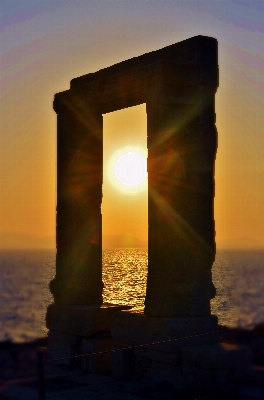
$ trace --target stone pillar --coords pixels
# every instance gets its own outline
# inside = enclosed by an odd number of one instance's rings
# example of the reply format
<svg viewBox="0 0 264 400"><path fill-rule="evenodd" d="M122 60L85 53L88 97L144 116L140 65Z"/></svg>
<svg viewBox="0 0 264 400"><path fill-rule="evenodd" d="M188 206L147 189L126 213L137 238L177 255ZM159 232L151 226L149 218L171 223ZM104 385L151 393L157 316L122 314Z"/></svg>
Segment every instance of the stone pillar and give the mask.
<svg viewBox="0 0 264 400"><path fill-rule="evenodd" d="M103 152L103 119L101 113L97 112L88 102L82 99L81 94L76 94L72 90L55 95L54 108L58 115L57 120L57 229L56 233L57 241L56 276L50 283L50 289L54 297L55 304L79 305L102 304L102 217L101 212L102 190Z"/></svg>
<svg viewBox="0 0 264 400"><path fill-rule="evenodd" d="M211 269L215 256L214 199L214 166L217 144L217 133L215 125L214 99L216 87L205 86L168 87L160 85L149 89L147 100L148 158L149 203L148 269L147 290L145 304L145 316L172 317L205 316L210 314L210 299L215 296L215 289L212 282Z"/></svg>

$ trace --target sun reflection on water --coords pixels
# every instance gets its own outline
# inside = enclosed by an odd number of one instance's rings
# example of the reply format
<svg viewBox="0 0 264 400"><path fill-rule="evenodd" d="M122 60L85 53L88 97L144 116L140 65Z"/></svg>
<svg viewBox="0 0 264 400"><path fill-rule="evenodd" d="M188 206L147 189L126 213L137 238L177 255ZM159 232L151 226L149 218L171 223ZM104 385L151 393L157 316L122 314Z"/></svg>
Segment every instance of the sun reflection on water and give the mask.
<svg viewBox="0 0 264 400"><path fill-rule="evenodd" d="M116 304L131 305L136 309L144 307L144 302L146 291L147 267L148 257L147 250L132 248L130 249L108 249L103 251L103 275L104 287L103 296L104 302L108 302Z"/></svg>
<svg viewBox="0 0 264 400"><path fill-rule="evenodd" d="M54 250L38 251L0 251L0 341L11 339L15 341L31 340L35 338L47 335L47 329L45 323L46 307L54 301L49 289L49 283L55 273L55 258L56 254ZM217 251L216 260L212 269L213 280L217 291L216 297L211 301L211 312L218 316L219 323L230 326L254 326L258 323L263 321L264 309L264 261L264 251ZM146 287L148 254L146 249L132 248L103 250L103 280L105 285L103 293L104 302L133 306L136 310L144 306Z"/></svg>

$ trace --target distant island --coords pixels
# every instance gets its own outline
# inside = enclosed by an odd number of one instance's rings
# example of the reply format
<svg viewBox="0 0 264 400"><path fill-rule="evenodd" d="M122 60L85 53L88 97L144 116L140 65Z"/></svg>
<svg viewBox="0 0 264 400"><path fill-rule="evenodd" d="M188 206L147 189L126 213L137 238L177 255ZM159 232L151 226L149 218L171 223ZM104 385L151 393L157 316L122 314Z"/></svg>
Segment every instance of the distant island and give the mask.
<svg viewBox="0 0 264 400"><path fill-rule="evenodd" d="M56 243L55 236L37 237L33 235L20 233L0 233L0 249L56 249ZM148 248L148 242L136 238L130 235L103 235L103 248Z"/></svg>
<svg viewBox="0 0 264 400"><path fill-rule="evenodd" d="M148 243L149 242L140 240L132 236L128 235L103 235L103 247L104 249L109 248L146 248L148 247Z"/></svg>
<svg viewBox="0 0 264 400"><path fill-rule="evenodd" d="M20 233L0 233L0 249L56 249L56 243L55 236L38 237L33 235ZM130 235L103 235L103 249L112 248L148 248L148 242L139 239ZM218 241L216 245L217 250L253 250L264 249L264 244L263 240L258 240L248 237L241 237L239 238L229 239L222 241Z"/></svg>

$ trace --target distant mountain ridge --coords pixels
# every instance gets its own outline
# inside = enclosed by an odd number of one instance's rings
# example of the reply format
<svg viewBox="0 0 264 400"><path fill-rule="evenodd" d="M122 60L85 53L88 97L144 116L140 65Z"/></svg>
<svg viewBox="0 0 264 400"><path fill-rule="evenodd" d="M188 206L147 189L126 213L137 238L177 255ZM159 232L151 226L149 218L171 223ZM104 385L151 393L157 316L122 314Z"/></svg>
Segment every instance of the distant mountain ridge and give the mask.
<svg viewBox="0 0 264 400"><path fill-rule="evenodd" d="M220 249L236 249L240 250L247 249L253 249L251 250L258 249L264 249L264 243L263 241L248 237L240 237L232 239L220 241L217 242L217 248Z"/></svg>
<svg viewBox="0 0 264 400"><path fill-rule="evenodd" d="M56 241L55 236L38 237L33 235L20 233L0 233L0 249L56 249ZM140 240L133 236L129 235L103 235L103 248L148 248L148 242ZM230 239L217 242L217 249L227 250L230 249L235 249L240 250L247 249L251 250L264 249L264 241L248 237L239 237L241 238Z"/></svg>
<svg viewBox="0 0 264 400"><path fill-rule="evenodd" d="M143 241L132 236L128 235L103 235L103 248L146 248L148 247L148 243L147 241Z"/></svg>
<svg viewBox="0 0 264 400"><path fill-rule="evenodd" d="M33 235L20 233L0 233L0 249L56 249L56 243L55 236L39 237ZM136 247L143 248L147 248L149 242L141 240L129 235L103 235L103 248L131 248Z"/></svg>

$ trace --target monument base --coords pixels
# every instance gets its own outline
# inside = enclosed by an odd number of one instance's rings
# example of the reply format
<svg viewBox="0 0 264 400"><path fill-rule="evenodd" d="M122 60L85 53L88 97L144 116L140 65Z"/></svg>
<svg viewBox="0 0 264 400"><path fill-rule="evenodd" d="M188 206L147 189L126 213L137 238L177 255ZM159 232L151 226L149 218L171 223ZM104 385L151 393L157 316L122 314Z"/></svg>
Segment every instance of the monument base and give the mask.
<svg viewBox="0 0 264 400"><path fill-rule="evenodd" d="M110 355L106 361L106 356L101 355L88 357L77 357L83 354L97 352L98 349L111 350L113 343L111 336L111 322L113 314L119 311L132 308L129 306L105 303L102 305L62 305L52 304L48 306L46 317L46 325L49 330L48 337L48 358L53 360L58 359L54 363L61 365L65 364L72 368L80 367L91 373L108 372L111 368ZM67 360L58 360L63 358Z"/></svg>
<svg viewBox="0 0 264 400"><path fill-rule="evenodd" d="M139 379L145 377L161 382L171 383L175 388L182 389L191 385L212 388L227 384L231 378L243 373L252 364L247 348L218 344L218 320L216 316L175 318L171 317L162 318L156 317L148 317L142 312L126 311L117 312L113 317L112 328L112 337L115 342L119 342L119 347L124 349L112 355L112 376L117 379L130 379L133 375Z"/></svg>
<svg viewBox="0 0 264 400"><path fill-rule="evenodd" d="M206 344L216 342L218 337L218 318L213 315L206 316L184 317L180 318L176 317L154 317L146 316L143 309L135 311L129 310L114 313L112 320L112 328L111 330L113 339L118 342L122 342L133 345L143 345L148 344L148 349L152 343L156 350L170 352L175 351L180 347L187 346L190 342L194 344ZM166 341L163 343L157 343L161 341Z"/></svg>

